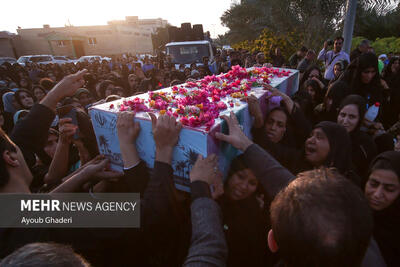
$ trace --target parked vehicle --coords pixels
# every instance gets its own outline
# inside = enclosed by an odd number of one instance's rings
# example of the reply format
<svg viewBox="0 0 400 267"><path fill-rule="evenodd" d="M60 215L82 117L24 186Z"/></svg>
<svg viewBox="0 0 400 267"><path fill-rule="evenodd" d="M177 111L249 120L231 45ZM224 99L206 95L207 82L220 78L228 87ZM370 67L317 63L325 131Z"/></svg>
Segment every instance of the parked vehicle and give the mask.
<svg viewBox="0 0 400 267"><path fill-rule="evenodd" d="M25 66L26 63L47 64L57 64L61 65L69 62L69 61L66 57L62 56L42 55L29 55L27 56L21 56L17 61L20 65Z"/></svg>
<svg viewBox="0 0 400 267"><path fill-rule="evenodd" d="M166 44L166 51L167 55L171 56L172 62L178 70L180 64L184 64L188 67L192 63L196 63L196 65L202 65L203 63L202 59L205 56L209 57L209 61L211 62L214 60L214 56L213 49L209 41L204 40L200 41L173 42Z"/></svg>
<svg viewBox="0 0 400 267"><path fill-rule="evenodd" d="M0 65L1 65L6 62L10 63L11 64L17 63L17 60L15 58L9 57L0 57Z"/></svg>
<svg viewBox="0 0 400 267"><path fill-rule="evenodd" d="M72 61L66 57L64 56L55 56L53 57L57 64L61 64L72 63Z"/></svg>
<svg viewBox="0 0 400 267"><path fill-rule="evenodd" d="M99 55L92 55L90 56L83 56L78 59L75 63L80 62L82 62L87 61L91 63L91 62L98 61L100 62L104 60L109 61L111 61L111 58L98 56Z"/></svg>

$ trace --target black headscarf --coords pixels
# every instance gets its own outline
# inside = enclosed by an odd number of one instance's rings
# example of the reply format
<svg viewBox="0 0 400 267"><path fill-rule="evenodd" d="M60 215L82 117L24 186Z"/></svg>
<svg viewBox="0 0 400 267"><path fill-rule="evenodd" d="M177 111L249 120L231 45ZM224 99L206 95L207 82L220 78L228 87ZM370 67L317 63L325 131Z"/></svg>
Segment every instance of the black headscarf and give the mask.
<svg viewBox="0 0 400 267"><path fill-rule="evenodd" d="M352 161L356 171L358 175L360 175L362 179L362 185L365 183L367 175L369 165L372 160L377 154L377 149L375 144L371 136L364 132L360 131L360 127L363 121L366 111L366 102L364 98L358 95L349 95L342 101L339 109L339 113L345 106L353 104L357 106L358 111L359 115L359 119L358 123L356 127L353 131L349 133L351 139Z"/></svg>
<svg viewBox="0 0 400 267"><path fill-rule="evenodd" d="M393 151L394 149L394 138L391 134L387 133L384 133L380 135L374 138L376 139L374 139L377 149L378 153L382 153L386 151Z"/></svg>
<svg viewBox="0 0 400 267"><path fill-rule="evenodd" d="M326 110L323 115L322 113L321 115L321 120L337 121L337 113L341 102L345 97L349 95L351 91L350 88L347 83L341 81L337 81L330 86L325 96L325 103L328 99L327 98L333 99L332 100L332 104L330 110Z"/></svg>
<svg viewBox="0 0 400 267"><path fill-rule="evenodd" d="M383 210L379 211L374 211L374 236L379 246L386 263L388 267L395 266L400 266L400 247L399 243L400 239L400 196L390 206ZM392 151L387 151L379 155L372 161L371 168L371 173L374 168L374 166L381 161L386 161L390 167L389 169L395 173L400 181L400 152Z"/></svg>
<svg viewBox="0 0 400 267"><path fill-rule="evenodd" d="M353 180L353 177L349 177L348 174L352 169L351 164L351 141L349 135L344 127L336 123L328 121L324 121L317 124L314 128L321 128L327 137L329 141L330 149L329 153L324 165L327 167L335 167L343 175ZM353 181L358 185L359 181Z"/></svg>
<svg viewBox="0 0 400 267"><path fill-rule="evenodd" d="M345 82L349 85L351 89L353 94L357 94L365 98L369 107L377 102L382 104L385 100L383 94L382 87L380 81L380 77L378 69L378 59L375 54L371 53L366 53L361 55L349 65L347 69L343 75L340 80ZM362 72L369 68L372 68L377 72L369 84L362 84L361 79Z"/></svg>
<svg viewBox="0 0 400 267"><path fill-rule="evenodd" d="M345 106L350 105L356 105L358 110L359 116L359 120L356 127L353 131L354 132L359 131L361 125L366 112L366 102L364 98L358 95L348 95L341 103L339 107L339 113Z"/></svg>
<svg viewBox="0 0 400 267"><path fill-rule="evenodd" d="M221 196L218 200L222 212L225 235L228 247L228 266L243 266L247 264L250 266L267 266L266 259L272 258L266 246L267 241L265 231L269 224L266 211L260 209L259 204L256 198L256 192L246 199L233 201L225 194ZM230 178L237 172L249 168L245 163L243 154L234 159L231 163L227 178L225 185L226 187ZM259 183L258 190L262 187ZM270 257L266 257L267 253Z"/></svg>

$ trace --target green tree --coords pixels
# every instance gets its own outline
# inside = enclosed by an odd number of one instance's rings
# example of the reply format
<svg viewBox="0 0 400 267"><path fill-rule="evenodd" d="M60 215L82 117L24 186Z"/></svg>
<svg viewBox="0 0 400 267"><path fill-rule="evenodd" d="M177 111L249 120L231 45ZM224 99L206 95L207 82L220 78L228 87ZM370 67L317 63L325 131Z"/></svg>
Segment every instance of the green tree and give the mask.
<svg viewBox="0 0 400 267"><path fill-rule="evenodd" d="M303 37L302 43L307 46L315 49L319 49L325 40L341 33L346 7L347 0L255 0L251 1L243 1L239 4L232 5L221 17L222 24L229 28L227 36L233 44L247 40L254 40L259 36L264 28L267 28L276 34L281 36L295 31ZM359 6L363 9L372 9L380 12L392 10L400 0L359 0Z"/></svg>
<svg viewBox="0 0 400 267"><path fill-rule="evenodd" d="M355 25L354 35L359 36L363 36L370 40L374 40L379 37L381 38L395 36L400 36L400 5L394 10L393 5L383 4L374 8L372 7L367 7L359 6L358 8Z"/></svg>

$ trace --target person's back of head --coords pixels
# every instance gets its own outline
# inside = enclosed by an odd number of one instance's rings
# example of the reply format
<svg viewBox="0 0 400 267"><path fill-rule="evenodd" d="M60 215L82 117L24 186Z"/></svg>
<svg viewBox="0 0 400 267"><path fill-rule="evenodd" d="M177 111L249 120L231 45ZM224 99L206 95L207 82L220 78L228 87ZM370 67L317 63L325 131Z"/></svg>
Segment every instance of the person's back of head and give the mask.
<svg viewBox="0 0 400 267"><path fill-rule="evenodd" d="M335 169L320 168L321 169L300 173L297 178L277 195L271 205L271 220L272 230L269 234L268 243L272 251L279 251L280 255L286 266L305 266L310 267L315 266L334 267L359 266L366 252L372 233L373 224L372 217L368 204L361 190L339 174Z"/></svg>
<svg viewBox="0 0 400 267"><path fill-rule="evenodd" d="M0 267L29 267L33 266L48 267L90 267L90 264L82 257L74 252L71 247L64 245L53 243L31 243L20 248L15 251L9 255L0 262Z"/></svg>
<svg viewBox="0 0 400 267"><path fill-rule="evenodd" d="M40 78L39 85L42 86L46 91L50 91L53 88L55 84L51 79L47 78L42 78L41 80Z"/></svg>
<svg viewBox="0 0 400 267"><path fill-rule="evenodd" d="M368 51L370 47L370 41L366 39L365 39L361 41L359 45L359 50L363 53L369 52Z"/></svg>

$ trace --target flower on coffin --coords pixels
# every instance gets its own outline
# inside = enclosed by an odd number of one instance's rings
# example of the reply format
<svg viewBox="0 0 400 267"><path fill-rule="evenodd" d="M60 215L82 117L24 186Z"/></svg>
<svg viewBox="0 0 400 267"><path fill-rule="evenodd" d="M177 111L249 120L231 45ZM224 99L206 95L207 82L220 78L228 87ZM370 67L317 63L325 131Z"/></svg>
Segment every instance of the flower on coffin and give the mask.
<svg viewBox="0 0 400 267"><path fill-rule="evenodd" d="M137 97L132 100L124 100L120 106L119 109L119 111L128 111L126 110L138 112L145 111L150 111L150 109L144 104L144 100Z"/></svg>
<svg viewBox="0 0 400 267"><path fill-rule="evenodd" d="M219 110L223 110L227 109L227 105L223 102L221 101L217 103L217 106Z"/></svg>

